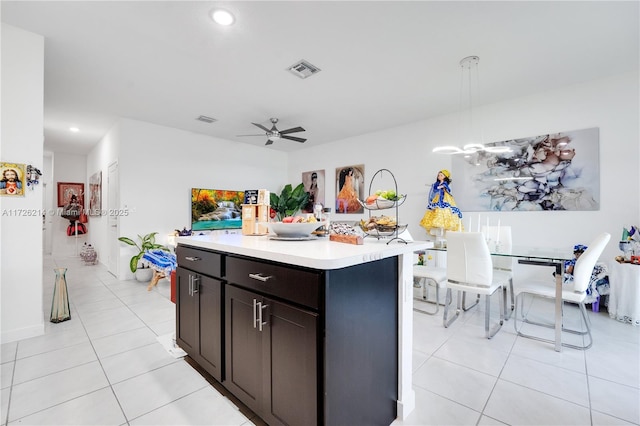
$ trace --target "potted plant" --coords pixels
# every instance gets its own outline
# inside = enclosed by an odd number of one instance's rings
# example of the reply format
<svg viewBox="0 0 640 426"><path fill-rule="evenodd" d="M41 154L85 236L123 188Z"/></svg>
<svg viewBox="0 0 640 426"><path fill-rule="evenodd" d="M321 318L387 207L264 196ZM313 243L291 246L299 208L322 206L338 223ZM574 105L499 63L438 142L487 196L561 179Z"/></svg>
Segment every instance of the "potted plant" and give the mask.
<svg viewBox="0 0 640 426"><path fill-rule="evenodd" d="M270 204L277 221L281 221L285 217L292 216L305 206L307 204L309 197L309 193L305 191L303 183L301 183L293 189L291 184L285 185L279 196L274 193L270 193Z"/></svg>
<svg viewBox="0 0 640 426"><path fill-rule="evenodd" d="M138 249L138 253L131 257L129 265L131 272L135 274L138 281L150 281L153 273L151 269L140 262L145 252L154 249L160 249L166 251L170 251L166 246L155 243L155 237L158 233L154 232L144 235L145 236L138 235L139 243L128 237L119 237L118 240L127 244L135 247Z"/></svg>

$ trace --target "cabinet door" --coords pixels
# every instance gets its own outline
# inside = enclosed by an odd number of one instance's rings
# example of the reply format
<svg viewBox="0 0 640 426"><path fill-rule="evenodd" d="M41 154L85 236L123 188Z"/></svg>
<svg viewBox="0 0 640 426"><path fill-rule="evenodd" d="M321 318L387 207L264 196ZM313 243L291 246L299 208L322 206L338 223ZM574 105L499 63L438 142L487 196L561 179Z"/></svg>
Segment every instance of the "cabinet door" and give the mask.
<svg viewBox="0 0 640 426"><path fill-rule="evenodd" d="M317 337L318 317L315 313L299 309L267 298L263 316L267 324L263 326L264 337L269 340L264 345L264 398L262 418L270 425L315 425L318 421L318 368Z"/></svg>
<svg viewBox="0 0 640 426"><path fill-rule="evenodd" d="M198 362L206 370L218 381L222 382L223 378L222 355L222 282L212 278L198 274L196 283L197 287L197 294L199 301L199 357Z"/></svg>
<svg viewBox="0 0 640 426"><path fill-rule="evenodd" d="M176 274L176 336L177 344L190 355L197 354L198 348L199 333L198 310L198 301L197 294L193 295L192 288L193 273L178 266Z"/></svg>
<svg viewBox="0 0 640 426"><path fill-rule="evenodd" d="M225 291L225 377L224 386L252 410L257 413L261 412L262 391L262 334L255 324L256 306L257 302L262 302L261 296L226 284Z"/></svg>

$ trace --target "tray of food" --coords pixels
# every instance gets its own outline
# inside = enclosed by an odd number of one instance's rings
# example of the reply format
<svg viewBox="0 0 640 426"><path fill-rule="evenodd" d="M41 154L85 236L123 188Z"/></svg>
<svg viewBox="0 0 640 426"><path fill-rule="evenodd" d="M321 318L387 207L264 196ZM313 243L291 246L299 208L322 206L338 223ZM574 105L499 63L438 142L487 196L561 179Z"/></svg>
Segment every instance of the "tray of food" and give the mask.
<svg viewBox="0 0 640 426"><path fill-rule="evenodd" d="M406 198L406 195L397 195L395 191L391 190L385 191L376 191L376 193L371 195L367 197L365 201L358 200L363 207L368 210L376 210L387 209L395 207L403 204Z"/></svg>
<svg viewBox="0 0 640 426"><path fill-rule="evenodd" d="M406 224L398 224L394 217L386 216L373 216L366 220L364 219L360 221L360 226L365 233L365 234L378 237L390 236L396 233L400 233L407 229L408 225Z"/></svg>

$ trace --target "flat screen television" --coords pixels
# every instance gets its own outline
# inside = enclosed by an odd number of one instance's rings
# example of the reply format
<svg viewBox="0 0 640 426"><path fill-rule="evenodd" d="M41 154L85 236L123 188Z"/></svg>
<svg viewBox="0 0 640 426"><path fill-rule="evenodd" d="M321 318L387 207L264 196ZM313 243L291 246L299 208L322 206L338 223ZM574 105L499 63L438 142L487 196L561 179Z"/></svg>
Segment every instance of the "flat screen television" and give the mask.
<svg viewBox="0 0 640 426"><path fill-rule="evenodd" d="M234 229L242 229L241 207L244 200L244 191L227 190L196 188L191 188L191 221L192 231Z"/></svg>

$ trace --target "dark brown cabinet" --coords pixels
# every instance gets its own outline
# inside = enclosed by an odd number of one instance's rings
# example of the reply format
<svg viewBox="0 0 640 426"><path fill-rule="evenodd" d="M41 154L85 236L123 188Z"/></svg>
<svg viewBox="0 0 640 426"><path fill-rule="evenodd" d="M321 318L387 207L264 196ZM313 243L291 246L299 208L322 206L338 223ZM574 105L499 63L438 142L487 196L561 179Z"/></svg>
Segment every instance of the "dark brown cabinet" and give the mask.
<svg viewBox="0 0 640 426"><path fill-rule="evenodd" d="M222 382L224 372L222 350L223 322L223 281L183 267L178 266L176 276L176 342L193 359L216 379ZM204 262L206 258L203 254L195 255L178 247L177 255L187 264L194 262L191 266L196 270L206 270ZM209 265L209 273L220 273L220 267L217 271Z"/></svg>
<svg viewBox="0 0 640 426"><path fill-rule="evenodd" d="M178 244L177 343L197 362L208 371L234 395L270 425L389 425L396 417L398 393L398 257L390 257L338 269L318 270L242 256L224 252L220 253Z"/></svg>
<svg viewBox="0 0 640 426"><path fill-rule="evenodd" d="M225 386L270 425L312 425L317 423L317 391L318 387L317 352L318 314L230 285L226 289L226 324L226 377Z"/></svg>

